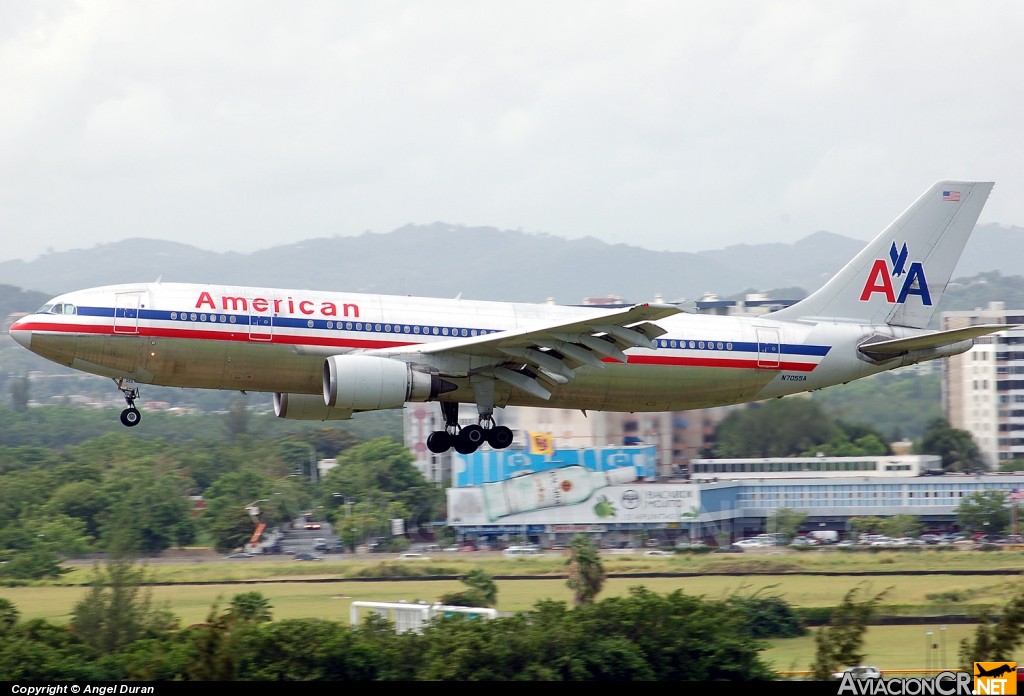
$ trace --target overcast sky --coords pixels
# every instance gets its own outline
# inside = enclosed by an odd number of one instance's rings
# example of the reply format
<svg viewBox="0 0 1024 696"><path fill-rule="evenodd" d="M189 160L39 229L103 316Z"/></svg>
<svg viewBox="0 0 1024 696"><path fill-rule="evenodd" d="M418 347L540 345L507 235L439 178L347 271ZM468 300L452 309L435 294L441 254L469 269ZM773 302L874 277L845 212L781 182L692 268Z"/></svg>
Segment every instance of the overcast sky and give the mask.
<svg viewBox="0 0 1024 696"><path fill-rule="evenodd" d="M0 3L0 250L0 261L141 237L173 240L215 251L251 251L318 237L390 231L407 223L445 222L625 243L655 250L696 251L764 241L794 242L819 230L869 240L936 180L963 178L997 182L980 220L1024 227L1024 3L928 1L697 2L625 0L362 2L45 0Z"/></svg>

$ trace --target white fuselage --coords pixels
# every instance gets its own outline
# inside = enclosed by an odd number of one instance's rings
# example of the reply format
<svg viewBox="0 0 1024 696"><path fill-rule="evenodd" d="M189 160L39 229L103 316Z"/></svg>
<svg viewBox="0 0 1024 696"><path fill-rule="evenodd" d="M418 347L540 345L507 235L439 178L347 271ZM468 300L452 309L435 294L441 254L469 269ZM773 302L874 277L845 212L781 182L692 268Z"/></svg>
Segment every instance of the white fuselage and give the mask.
<svg viewBox="0 0 1024 696"><path fill-rule="evenodd" d="M43 310L20 319L10 330L17 341L50 360L89 373L148 384L193 388L308 394L322 394L324 361L328 356L430 343L585 318L600 310L590 307L460 300L173 283L110 285L55 297ZM778 322L766 317L679 314L654 322L666 332L654 341L656 348L631 348L625 364L606 357L604 370L584 364L567 384L555 385L546 401L498 382L494 402L496 406L525 405L607 411L656 411L679 410L752 401L822 388L935 356L906 357L879 365L859 357L855 347L871 335L901 338L914 330L849 322ZM460 388L440 395L442 401L474 402L474 394L465 375L452 374L449 379Z"/></svg>

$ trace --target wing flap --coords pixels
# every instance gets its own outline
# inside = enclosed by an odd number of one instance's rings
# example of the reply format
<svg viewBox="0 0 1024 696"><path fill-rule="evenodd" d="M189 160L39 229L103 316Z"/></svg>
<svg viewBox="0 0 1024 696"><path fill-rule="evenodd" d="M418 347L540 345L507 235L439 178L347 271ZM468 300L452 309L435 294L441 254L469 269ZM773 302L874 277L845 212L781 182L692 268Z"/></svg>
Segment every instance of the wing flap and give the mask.
<svg viewBox="0 0 1024 696"><path fill-rule="evenodd" d="M520 389L540 399L547 400L551 397L551 393L537 382L534 378L530 377L519 372L513 371L503 367L496 367L491 369L492 373L495 378L512 386Z"/></svg>
<svg viewBox="0 0 1024 696"><path fill-rule="evenodd" d="M541 399L549 400L551 393L539 380L563 384L575 377L575 371L584 366L603 368L602 358L628 362L625 350L636 347L657 349L652 339L664 334L665 330L651 322L683 312L676 305L644 303L623 309L596 311L588 317L563 323L552 323L458 339L373 351L369 353L401 359L414 357L418 361L443 365L449 375L454 364L465 364L464 374L489 376Z"/></svg>

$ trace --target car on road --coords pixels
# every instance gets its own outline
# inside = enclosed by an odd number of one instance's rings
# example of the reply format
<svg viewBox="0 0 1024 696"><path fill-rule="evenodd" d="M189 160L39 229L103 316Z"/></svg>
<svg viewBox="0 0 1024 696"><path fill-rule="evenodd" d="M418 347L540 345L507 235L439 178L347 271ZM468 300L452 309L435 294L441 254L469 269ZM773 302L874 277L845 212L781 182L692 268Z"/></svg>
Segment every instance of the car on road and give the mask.
<svg viewBox="0 0 1024 696"><path fill-rule="evenodd" d="M700 549L707 548L707 546L702 540L697 540L689 541L685 539L680 539L675 544L675 548L684 550L689 549Z"/></svg>
<svg viewBox="0 0 1024 696"><path fill-rule="evenodd" d="M227 559L232 559L251 558L255 556L250 553L244 552L236 552L238 553L233 553L225 557Z"/></svg>
<svg viewBox="0 0 1024 696"><path fill-rule="evenodd" d="M750 538L746 539L742 539L737 541L732 545L738 546L744 548L756 548L763 547L766 545L759 539Z"/></svg>
<svg viewBox="0 0 1024 696"><path fill-rule="evenodd" d="M429 560L430 557L424 554L420 553L410 552L400 554L398 558L401 560Z"/></svg>
<svg viewBox="0 0 1024 696"><path fill-rule="evenodd" d="M323 558L310 553L302 552L294 554L294 560L301 561L319 561Z"/></svg>
<svg viewBox="0 0 1024 696"><path fill-rule="evenodd" d="M883 676L878 667L869 665L857 665L859 666L849 667L840 671L833 673L833 678L838 679L842 679L845 673L849 673L853 679L861 680L864 679L881 679Z"/></svg>
<svg viewBox="0 0 1024 696"><path fill-rule="evenodd" d="M644 555L649 556L668 556L675 555L671 552L658 549L652 549L644 552Z"/></svg>

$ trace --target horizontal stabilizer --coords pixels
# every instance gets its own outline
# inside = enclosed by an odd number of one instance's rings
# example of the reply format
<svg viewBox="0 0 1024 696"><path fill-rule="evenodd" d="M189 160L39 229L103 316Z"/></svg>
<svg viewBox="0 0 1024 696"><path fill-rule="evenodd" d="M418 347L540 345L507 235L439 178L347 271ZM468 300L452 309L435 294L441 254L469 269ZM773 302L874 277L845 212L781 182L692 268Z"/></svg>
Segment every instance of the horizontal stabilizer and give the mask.
<svg viewBox="0 0 1024 696"><path fill-rule="evenodd" d="M899 339L887 340L864 344L858 347L861 352L873 357L904 354L909 351L935 349L996 332L1013 328L1013 325L997 324L987 324L967 327Z"/></svg>

